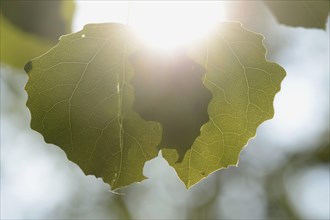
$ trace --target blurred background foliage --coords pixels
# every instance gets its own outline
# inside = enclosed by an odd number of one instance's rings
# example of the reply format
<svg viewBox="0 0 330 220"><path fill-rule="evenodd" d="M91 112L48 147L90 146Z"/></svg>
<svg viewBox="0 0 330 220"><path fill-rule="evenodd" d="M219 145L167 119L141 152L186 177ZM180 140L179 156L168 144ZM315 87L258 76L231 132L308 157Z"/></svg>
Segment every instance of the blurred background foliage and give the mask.
<svg viewBox="0 0 330 220"><path fill-rule="evenodd" d="M64 153L58 147L45 144L41 135L31 130L29 126L30 115L25 105L27 97L23 87L28 78L23 70L24 64L32 58L40 55L55 44L60 35L70 33L71 23L74 31L80 30L85 22L106 22L98 16L103 12L92 13L87 1L77 1L75 7L72 1L1 1L1 219L79 219L122 219L248 219L329 219L329 18L325 30L294 28L279 25L264 4L260 1L225 1L226 13L226 20L240 21L246 28L265 35L265 44L268 49L267 58L280 64L286 69L287 75L282 85L282 89L275 99L275 118L260 125L256 136L241 153L239 166L216 172L188 191L176 176L174 171L161 156L147 163L143 172L150 179L120 190L117 195L109 191L109 186L92 176L85 176L78 166L68 161ZM110 13L117 9L109 7L104 13ZM103 7L100 2L92 2L95 7Z"/></svg>
<svg viewBox="0 0 330 220"><path fill-rule="evenodd" d="M60 36L66 33L70 34L75 5L73 1L34 1L14 0L16 1L1 0L0 8L1 12L1 61L11 65L17 68L21 68L27 61L44 53L52 47L57 41Z"/></svg>
<svg viewBox="0 0 330 220"><path fill-rule="evenodd" d="M318 28L326 29L326 21L328 16L329 10L329 2L324 0L310 1L301 1L303 0L295 1L275 1L269 0L264 2L268 7L276 18L279 23L295 27L299 27Z"/></svg>

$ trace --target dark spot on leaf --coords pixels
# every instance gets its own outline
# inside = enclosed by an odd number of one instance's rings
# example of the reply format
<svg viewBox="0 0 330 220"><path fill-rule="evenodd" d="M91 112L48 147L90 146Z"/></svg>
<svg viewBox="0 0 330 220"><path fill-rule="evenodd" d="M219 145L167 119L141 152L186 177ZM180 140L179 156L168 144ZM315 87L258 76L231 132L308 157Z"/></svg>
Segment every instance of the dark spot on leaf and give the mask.
<svg viewBox="0 0 330 220"><path fill-rule="evenodd" d="M139 51L131 56L131 62L135 70L131 83L135 90L135 100L133 108L145 120L157 121L161 123L163 128L162 141L158 148L167 148L176 149L180 157L177 162L181 162L185 154L191 147L196 138L200 135L200 127L209 120L207 108L212 96L208 89L204 87L201 78L205 72L205 69L182 53L173 54L170 56L163 55L148 51Z"/></svg>
<svg viewBox="0 0 330 220"><path fill-rule="evenodd" d="M32 63L30 60L24 67L24 69L27 74L31 71L32 67Z"/></svg>

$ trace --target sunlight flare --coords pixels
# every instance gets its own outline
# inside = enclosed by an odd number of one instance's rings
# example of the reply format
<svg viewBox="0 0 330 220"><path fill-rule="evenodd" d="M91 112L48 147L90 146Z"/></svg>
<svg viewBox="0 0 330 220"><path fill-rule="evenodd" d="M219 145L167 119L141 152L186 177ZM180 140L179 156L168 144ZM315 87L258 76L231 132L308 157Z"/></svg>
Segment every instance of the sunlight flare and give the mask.
<svg viewBox="0 0 330 220"><path fill-rule="evenodd" d="M208 2L190 1L174 1L138 2L131 1L128 24L133 26L134 30L140 38L153 48L164 50L171 50L188 44L203 37L214 28L217 22L224 20L225 16L224 3L215 1Z"/></svg>
<svg viewBox="0 0 330 220"><path fill-rule="evenodd" d="M77 1L77 5L78 9L76 18L74 22L73 29L77 31L81 29L86 23L118 23L127 24L133 27L136 34L148 45L153 48L167 51L187 44L195 41L204 36L219 22L226 20L225 1L98 1Z"/></svg>

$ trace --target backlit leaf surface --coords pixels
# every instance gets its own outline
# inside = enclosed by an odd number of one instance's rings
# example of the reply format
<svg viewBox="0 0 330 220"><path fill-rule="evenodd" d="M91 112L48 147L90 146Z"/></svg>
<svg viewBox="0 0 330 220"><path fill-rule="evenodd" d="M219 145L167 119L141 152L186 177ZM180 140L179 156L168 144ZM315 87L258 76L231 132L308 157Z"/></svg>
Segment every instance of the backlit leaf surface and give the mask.
<svg viewBox="0 0 330 220"><path fill-rule="evenodd" d="M191 58L205 67L206 73L203 80L205 86L212 92L213 97L208 107L209 121L201 127L201 135L196 139L191 148L186 154L182 162L177 163L178 154L175 150L169 149L162 150L163 156L176 171L180 178L188 188L195 184L214 171L233 165L237 165L239 155L242 149L247 143L249 139L255 136L257 127L264 121L273 117L274 113L273 104L274 96L280 89L280 84L285 75L285 70L278 65L267 61L265 57L266 50L262 43L263 36L249 31L241 27L240 23L222 23L216 29L206 40L190 48L188 54Z"/></svg>
<svg viewBox="0 0 330 220"><path fill-rule="evenodd" d="M285 75L283 68L266 60L266 50L262 43L262 36L246 30L238 23L221 23L208 38L192 45L186 49L184 70L197 67L203 69L196 72L190 70L183 74L177 73L178 77L189 77L189 74L194 74L192 88L185 84L184 78L177 80L171 71L177 71L177 67L172 68L172 62L159 65L167 68L159 69L160 77L151 79L153 72L157 73L158 63L146 72L135 69L130 61L132 55L145 50L136 40L128 27L117 24L109 24L87 25L82 31L62 37L60 43L47 53L27 64L25 68L29 75L29 80L26 86L28 97L27 105L32 115L31 127L43 135L46 142L56 144L65 151L69 159L79 165L85 173L101 177L115 189L146 179L142 173L145 162L157 156L157 146L165 147L162 151L163 156L176 171L179 177L188 188L215 171L238 163L239 154L250 138L254 137L258 126L264 121L273 117L273 98L280 89L280 84ZM147 74L147 89L135 91L141 101L146 91L146 99L157 93L165 94L166 99L177 96L166 92L166 88L156 88L162 85L155 82L170 80L165 86L174 82L187 87L188 94L181 94L178 102L168 102L160 100L159 105L173 103L169 111L173 111L178 103L177 111L183 111L185 99L192 99L188 103L195 107L194 98L205 107L208 103L208 118L203 116L200 132L195 132L198 136L193 142L191 147L171 146L171 135L162 141L162 126L166 128L166 122L158 119L159 123L141 119L152 120L133 111L134 101L133 74ZM174 113L177 122L170 122L168 128L177 129L175 138L187 134L176 127L193 119L194 112L187 112L187 117L181 122ZM147 108L158 102L147 100L142 106L134 107L140 109ZM199 96L191 92L196 86L198 93L204 91L205 95ZM143 87L144 76L136 80ZM201 114L205 115L206 108L202 107ZM170 91L175 91L177 87L169 87ZM153 86L157 91L151 95ZM167 69L171 72L166 76ZM210 101L210 91L213 97ZM182 67L180 61L178 67ZM149 113L155 115L159 113Z"/></svg>
<svg viewBox="0 0 330 220"><path fill-rule="evenodd" d="M131 38L130 30L126 26L117 24L100 24L96 25L87 25L82 31L62 37L59 44L42 56L27 64L25 68L29 75L29 79L26 88L28 95L27 105L32 115L31 127L43 135L46 142L56 144L65 151L69 159L79 165L85 174L90 174L100 177L114 189L145 179L142 173L145 162L157 156L157 146L160 142L161 128L158 123L145 121L136 113L132 111L133 96L133 89L128 83L133 73L132 67L128 62L128 55L138 47Z"/></svg>

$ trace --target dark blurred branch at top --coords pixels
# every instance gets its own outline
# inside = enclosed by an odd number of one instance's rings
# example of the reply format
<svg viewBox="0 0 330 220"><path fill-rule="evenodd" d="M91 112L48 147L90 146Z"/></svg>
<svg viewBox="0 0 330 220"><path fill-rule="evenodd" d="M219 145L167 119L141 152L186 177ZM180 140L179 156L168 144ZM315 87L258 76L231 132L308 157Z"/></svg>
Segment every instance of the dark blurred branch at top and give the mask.
<svg viewBox="0 0 330 220"><path fill-rule="evenodd" d="M74 9L73 1L34 1L30 0L22 1L24 0L12 1L6 0L1 2L1 13L13 24L17 27L26 32L31 33L50 40L56 40L62 35L68 33L71 29L71 22Z"/></svg>

